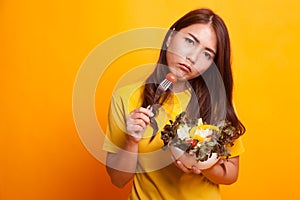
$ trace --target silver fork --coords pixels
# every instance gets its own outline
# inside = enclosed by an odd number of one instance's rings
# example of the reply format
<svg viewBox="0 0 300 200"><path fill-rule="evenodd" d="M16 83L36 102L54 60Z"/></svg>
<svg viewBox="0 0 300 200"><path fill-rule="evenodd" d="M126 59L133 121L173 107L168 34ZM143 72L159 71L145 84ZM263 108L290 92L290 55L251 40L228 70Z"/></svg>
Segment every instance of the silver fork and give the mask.
<svg viewBox="0 0 300 200"><path fill-rule="evenodd" d="M175 75L171 73L167 74L165 79L161 82L156 90L156 92L154 98L153 104L148 106L147 109L148 109L152 112L152 116L150 116L150 124L152 128L153 126L153 133L151 138L150 141L151 142L154 138L155 137L158 130L158 126L157 123L154 118L153 118L155 114L153 112L153 107L157 102L158 101L160 96L173 84L171 83L176 83L177 79Z"/></svg>
<svg viewBox="0 0 300 200"><path fill-rule="evenodd" d="M148 106L147 109L150 109L152 112L152 106L157 103L157 102L159 98L172 84L172 82L165 78L159 85L156 91L154 98L153 104Z"/></svg>
<svg viewBox="0 0 300 200"><path fill-rule="evenodd" d="M154 98L153 104L155 104L158 100L161 95L172 85L172 82L166 79L164 79L159 85L156 91Z"/></svg>

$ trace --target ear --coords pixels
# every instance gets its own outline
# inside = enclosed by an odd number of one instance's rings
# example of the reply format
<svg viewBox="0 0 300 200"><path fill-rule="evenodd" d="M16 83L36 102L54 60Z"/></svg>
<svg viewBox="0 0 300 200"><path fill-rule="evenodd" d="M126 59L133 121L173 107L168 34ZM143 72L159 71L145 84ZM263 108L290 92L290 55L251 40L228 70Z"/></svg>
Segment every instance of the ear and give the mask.
<svg viewBox="0 0 300 200"><path fill-rule="evenodd" d="M172 30L166 42L166 47L168 48L171 42L174 35L174 32L176 31Z"/></svg>

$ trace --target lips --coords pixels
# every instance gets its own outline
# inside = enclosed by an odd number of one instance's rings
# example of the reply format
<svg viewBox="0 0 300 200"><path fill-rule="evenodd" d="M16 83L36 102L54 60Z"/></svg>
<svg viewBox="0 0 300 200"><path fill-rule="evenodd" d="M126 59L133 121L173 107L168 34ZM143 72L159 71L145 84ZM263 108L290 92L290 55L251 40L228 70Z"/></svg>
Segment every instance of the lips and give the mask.
<svg viewBox="0 0 300 200"><path fill-rule="evenodd" d="M179 63L180 68L184 70L184 71L191 72L191 67L188 65L183 63Z"/></svg>

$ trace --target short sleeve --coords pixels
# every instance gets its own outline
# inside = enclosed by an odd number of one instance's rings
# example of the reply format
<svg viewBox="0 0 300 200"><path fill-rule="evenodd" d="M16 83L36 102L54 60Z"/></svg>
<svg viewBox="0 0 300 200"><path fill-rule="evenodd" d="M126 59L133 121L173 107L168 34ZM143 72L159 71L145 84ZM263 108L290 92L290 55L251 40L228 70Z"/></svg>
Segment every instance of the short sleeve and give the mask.
<svg viewBox="0 0 300 200"><path fill-rule="evenodd" d="M234 145L231 147L230 148L230 152L231 156L229 157L235 157L241 155L245 150L245 149L242 142L242 138L240 137L234 141Z"/></svg>
<svg viewBox="0 0 300 200"><path fill-rule="evenodd" d="M119 95L115 93L112 97L109 110L108 117L108 121L106 131L106 135L103 146L103 150L114 153L118 152L118 148L121 148L124 144L126 138L125 125L125 121L126 111L123 99Z"/></svg>
<svg viewBox="0 0 300 200"><path fill-rule="evenodd" d="M125 86L118 89L114 93L111 100L108 116L108 121L106 129L106 135L103 146L103 150L114 153L118 152L119 148L123 147L126 140L126 116L130 113L128 112L141 106L141 96L143 89L143 83L136 83L134 84Z"/></svg>

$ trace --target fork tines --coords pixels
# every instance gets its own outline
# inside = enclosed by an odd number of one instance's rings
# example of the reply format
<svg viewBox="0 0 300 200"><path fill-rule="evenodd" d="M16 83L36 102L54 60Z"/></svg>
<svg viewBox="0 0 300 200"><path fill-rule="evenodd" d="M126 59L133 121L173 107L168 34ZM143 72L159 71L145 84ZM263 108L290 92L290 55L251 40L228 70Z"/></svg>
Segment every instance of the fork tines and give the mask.
<svg viewBox="0 0 300 200"><path fill-rule="evenodd" d="M172 82L168 81L170 80L165 79L160 83L159 88L160 86L162 90L165 91L171 86Z"/></svg>

